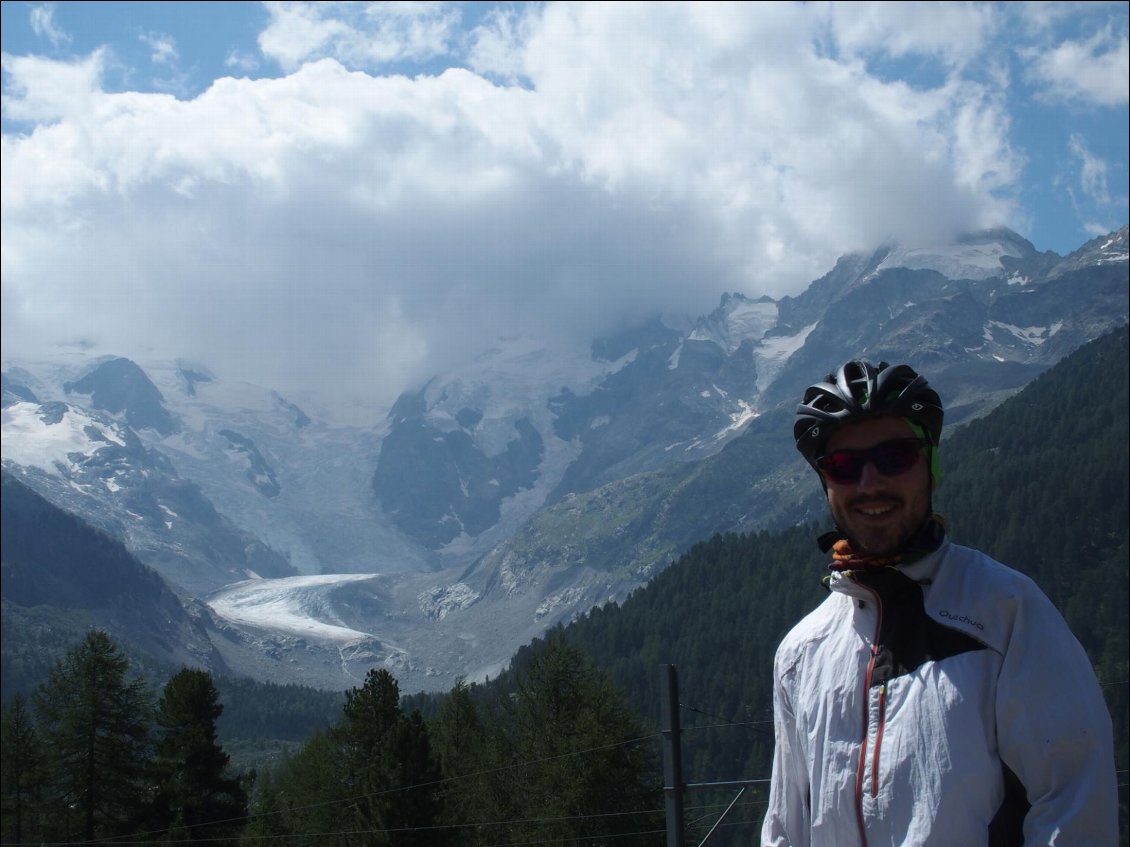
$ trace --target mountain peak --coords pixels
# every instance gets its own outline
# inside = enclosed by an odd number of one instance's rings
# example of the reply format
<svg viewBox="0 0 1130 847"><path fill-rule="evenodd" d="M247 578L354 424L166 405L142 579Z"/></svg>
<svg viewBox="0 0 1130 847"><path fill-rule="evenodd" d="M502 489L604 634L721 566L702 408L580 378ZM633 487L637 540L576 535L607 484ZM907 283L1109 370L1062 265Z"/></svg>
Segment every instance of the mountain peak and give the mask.
<svg viewBox="0 0 1130 847"><path fill-rule="evenodd" d="M984 280L1007 273L1009 261L1023 260L1038 254L1033 245L1015 232L1003 227L963 234L951 242L939 244L910 245L902 244L891 245L872 273L877 274L887 269L902 268L913 270L933 270L950 279Z"/></svg>
<svg viewBox="0 0 1130 847"><path fill-rule="evenodd" d="M137 364L126 358L115 358L101 364L77 381L64 383L64 391L69 394L76 393L91 396L91 407L116 415L123 414L127 423L134 429L150 428L165 436L172 434L179 430L179 425L165 407L163 396L146 374Z"/></svg>
<svg viewBox="0 0 1130 847"><path fill-rule="evenodd" d="M699 320L688 337L688 341L712 341L728 354L732 353L746 341L759 342L770 329L774 328L779 320L777 303L767 296L753 300L739 293L723 294L719 306L708 316Z"/></svg>
<svg viewBox="0 0 1130 847"><path fill-rule="evenodd" d="M1052 270L1051 276L1061 276L1072 271L1090 266L1112 265L1127 262L1130 258L1130 227L1124 225L1120 229L1092 239L1077 250L1071 253Z"/></svg>

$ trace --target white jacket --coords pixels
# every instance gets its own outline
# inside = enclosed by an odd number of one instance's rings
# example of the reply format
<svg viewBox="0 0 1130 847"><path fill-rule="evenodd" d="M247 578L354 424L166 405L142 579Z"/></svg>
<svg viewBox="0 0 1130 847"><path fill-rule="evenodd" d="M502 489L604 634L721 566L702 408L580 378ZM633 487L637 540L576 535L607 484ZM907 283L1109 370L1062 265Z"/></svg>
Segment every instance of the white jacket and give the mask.
<svg viewBox="0 0 1130 847"><path fill-rule="evenodd" d="M987 847L999 844L1112 847L1118 843L1118 803L1110 716L1087 656L1052 603L1030 579L979 552L947 542L927 557L908 566L832 574L831 595L788 634L777 650L775 668L776 747L768 812L762 829L762 847Z"/></svg>

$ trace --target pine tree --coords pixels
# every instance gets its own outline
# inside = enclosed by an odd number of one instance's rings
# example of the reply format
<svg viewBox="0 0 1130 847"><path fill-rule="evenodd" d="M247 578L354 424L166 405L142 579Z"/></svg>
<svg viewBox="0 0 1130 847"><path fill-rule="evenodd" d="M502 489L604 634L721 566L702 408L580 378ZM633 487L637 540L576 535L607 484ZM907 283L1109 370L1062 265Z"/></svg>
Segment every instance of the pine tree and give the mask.
<svg viewBox="0 0 1130 847"><path fill-rule="evenodd" d="M349 798L355 829L368 832L382 831L388 827L387 817L388 801L383 792L394 786L392 752L385 740L401 716L398 682L386 669L370 669L362 686L347 691L341 721L332 729L331 737L339 746L344 767L344 797ZM374 843L388 843L384 840Z"/></svg>
<svg viewBox="0 0 1130 847"><path fill-rule="evenodd" d="M389 832L389 843L395 847L439 847L451 843L448 830L439 828L441 804L440 784L443 776L432 752L427 728L418 710L399 718L386 736L384 743L390 755L392 791L387 794L385 818Z"/></svg>
<svg viewBox="0 0 1130 847"><path fill-rule="evenodd" d="M172 829L171 836L188 842L227 843L224 838L235 838L244 826L248 812L247 792L240 778L229 773L229 757L217 742L216 722L223 710L211 675L205 671L184 668L173 676L165 686L157 711L158 734L155 765L158 791L154 806L158 829Z"/></svg>
<svg viewBox="0 0 1130 847"><path fill-rule="evenodd" d="M347 781L346 794L351 800L356 831L374 834L370 843L394 845L437 844L443 843L443 832L429 829L438 823L440 772L431 751L427 728L418 712L405 716L400 707L399 684L386 669L371 669L361 687L347 692L342 719L331 734L340 746Z"/></svg>
<svg viewBox="0 0 1130 847"><path fill-rule="evenodd" d="M535 656L526 674L520 678L510 712L511 749L515 760L525 765L513 771L519 781L512 789L526 821L538 821L522 827L519 840L544 840L566 844L616 843L620 844L647 843L649 836L636 834L663 824L652 813L661 806L653 746L630 706L580 649L568 644L558 631L548 636L545 649Z"/></svg>
<svg viewBox="0 0 1130 847"><path fill-rule="evenodd" d="M317 731L294 756L285 760L278 768L275 776L256 797L255 818L249 834L257 837L270 836L264 843L279 843L294 847L320 847L327 844L349 847L371 843L366 838L354 835L357 828L349 809L351 795L347 793L340 747L327 732Z"/></svg>
<svg viewBox="0 0 1130 847"><path fill-rule="evenodd" d="M150 758L149 733L152 708L141 679L127 680L128 661L104 631L92 630L54 666L47 681L35 692L34 700L50 758L52 821L56 834L68 839L79 834L85 841L128 833L142 815L148 799L145 777Z"/></svg>
<svg viewBox="0 0 1130 847"><path fill-rule="evenodd" d="M457 843L471 847L498 843L494 828L473 825L512 819L518 816L500 775L503 769L495 728L480 711L467 684L460 679L440 704L436 718L430 725L431 738L444 780L443 789L443 821L453 828Z"/></svg>
<svg viewBox="0 0 1130 847"><path fill-rule="evenodd" d="M289 822L284 810L281 793L273 769L268 768L256 774L251 803L251 817L244 833L248 843L283 843L283 837L290 834Z"/></svg>
<svg viewBox="0 0 1130 847"><path fill-rule="evenodd" d="M4 751L0 763L0 791L3 801L1 837L4 843L21 843L38 840L40 836L39 815L45 787L44 751L40 737L24 696L17 693L4 709L0 733L0 747Z"/></svg>

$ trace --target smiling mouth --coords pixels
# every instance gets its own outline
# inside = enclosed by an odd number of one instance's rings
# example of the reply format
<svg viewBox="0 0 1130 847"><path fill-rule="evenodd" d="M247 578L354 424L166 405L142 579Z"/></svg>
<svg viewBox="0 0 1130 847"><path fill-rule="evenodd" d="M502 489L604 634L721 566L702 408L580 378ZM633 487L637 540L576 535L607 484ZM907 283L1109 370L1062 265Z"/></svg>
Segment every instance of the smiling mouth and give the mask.
<svg viewBox="0 0 1130 847"><path fill-rule="evenodd" d="M868 517L880 517L890 513L896 509L898 504L894 503L886 503L879 505L870 505L858 506L854 509L859 513Z"/></svg>

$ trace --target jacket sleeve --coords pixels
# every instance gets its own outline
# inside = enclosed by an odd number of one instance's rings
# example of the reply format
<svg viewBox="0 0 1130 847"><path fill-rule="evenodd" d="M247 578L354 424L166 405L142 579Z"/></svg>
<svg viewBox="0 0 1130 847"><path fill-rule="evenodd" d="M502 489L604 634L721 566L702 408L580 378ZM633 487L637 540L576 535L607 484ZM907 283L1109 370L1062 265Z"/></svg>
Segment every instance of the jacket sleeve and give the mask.
<svg viewBox="0 0 1130 847"><path fill-rule="evenodd" d="M1022 782L1030 808L1024 820L1024 844L1097 846L1118 844L1118 805L1111 718L1089 659L1055 606L1031 580L1023 577L1012 609L1014 618L997 685L995 710L1000 758Z"/></svg>
<svg viewBox="0 0 1130 847"><path fill-rule="evenodd" d="M782 648L778 648L774 664L774 712L775 744L768 809L763 823L761 839L762 847L808 847L810 827L809 788L808 771L798 733L794 710L784 678Z"/></svg>

